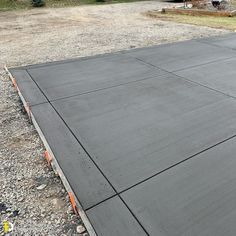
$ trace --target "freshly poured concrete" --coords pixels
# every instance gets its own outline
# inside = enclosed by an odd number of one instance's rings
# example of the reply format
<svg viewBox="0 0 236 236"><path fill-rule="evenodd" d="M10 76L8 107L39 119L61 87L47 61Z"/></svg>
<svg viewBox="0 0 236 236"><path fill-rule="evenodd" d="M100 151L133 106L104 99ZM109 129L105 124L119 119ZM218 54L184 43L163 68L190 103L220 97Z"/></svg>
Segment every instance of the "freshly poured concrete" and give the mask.
<svg viewBox="0 0 236 236"><path fill-rule="evenodd" d="M231 96L236 97L236 58L233 58L222 61L214 62L204 65L199 66L189 69L183 70L176 72L176 74L187 79L208 87Z"/></svg>
<svg viewBox="0 0 236 236"><path fill-rule="evenodd" d="M209 38L199 39L198 41L207 43L211 45L220 46L218 47L223 47L231 49L235 49L236 51L236 38L234 33L230 34L229 34L218 37Z"/></svg>
<svg viewBox="0 0 236 236"><path fill-rule="evenodd" d="M111 55L102 57L94 58L87 60L76 61L68 63L47 66L43 67L28 69L28 73L33 77L35 81L40 87L48 98L49 100L53 100L70 96L87 93L94 91L140 80L151 77L154 75L160 75L166 73L158 69L148 65L142 62L126 56L117 54L119 55Z"/></svg>
<svg viewBox="0 0 236 236"><path fill-rule="evenodd" d="M84 150L63 122L49 103L37 105L31 108L35 118L43 133L45 138L49 144L61 167L72 188L78 195L81 203L84 209L90 208L92 206L116 194L107 181L88 156Z"/></svg>
<svg viewBox="0 0 236 236"><path fill-rule="evenodd" d="M162 69L172 72L178 70L195 66L208 63L212 61L225 59L233 56L236 54L232 50L215 46L216 45L211 45L199 42L193 41L182 42L180 43L170 44L154 47L135 50L126 53L126 54Z"/></svg>
<svg viewBox="0 0 236 236"><path fill-rule="evenodd" d="M25 100L30 103L31 107L33 105L47 102L47 100L38 87L27 72L26 70L11 69L11 73L14 78L17 78L17 85L24 96Z"/></svg>
<svg viewBox="0 0 236 236"><path fill-rule="evenodd" d="M146 234L145 232L135 219L122 201L119 197L115 197L110 199L103 203L102 203L87 211L87 214L96 230L96 234L104 236L118 235L122 236L124 235L135 236L139 235L140 236L145 236Z"/></svg>
<svg viewBox="0 0 236 236"><path fill-rule="evenodd" d="M180 164L176 166L144 183L137 186L127 191L121 195L142 224L147 230L150 235L167 236L192 235L202 236L225 235L235 235L236 199L236 177L235 172L236 160L235 156L236 150L236 139L232 139Z"/></svg>
<svg viewBox="0 0 236 236"><path fill-rule="evenodd" d="M82 143L118 192L122 191L171 166L235 134L236 130L236 102L232 99L214 91L183 80L175 76L170 75L162 77L157 77L92 93L52 102L52 104Z"/></svg>
<svg viewBox="0 0 236 236"><path fill-rule="evenodd" d="M234 34L219 38L196 40L143 49L138 49L107 55L24 67L10 70L15 78L24 98L31 104L31 110L44 136L52 150L63 172L91 222L98 236L136 235L171 236L235 235L236 199L236 158L236 99L236 52L233 47L236 38Z"/></svg>

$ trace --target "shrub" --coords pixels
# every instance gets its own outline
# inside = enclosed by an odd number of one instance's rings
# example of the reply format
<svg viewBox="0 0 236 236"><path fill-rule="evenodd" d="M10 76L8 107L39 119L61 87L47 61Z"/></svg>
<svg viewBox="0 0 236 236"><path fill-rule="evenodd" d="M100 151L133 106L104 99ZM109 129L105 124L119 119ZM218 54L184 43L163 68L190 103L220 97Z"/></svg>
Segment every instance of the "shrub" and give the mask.
<svg viewBox="0 0 236 236"><path fill-rule="evenodd" d="M31 3L33 7L41 7L45 5L45 1L43 0L31 0Z"/></svg>

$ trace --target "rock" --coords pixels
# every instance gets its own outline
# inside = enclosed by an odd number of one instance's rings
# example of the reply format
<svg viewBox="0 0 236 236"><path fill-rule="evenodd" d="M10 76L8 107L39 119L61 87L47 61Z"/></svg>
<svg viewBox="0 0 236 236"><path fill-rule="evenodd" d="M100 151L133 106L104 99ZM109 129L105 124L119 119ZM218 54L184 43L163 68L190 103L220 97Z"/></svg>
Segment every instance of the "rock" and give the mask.
<svg viewBox="0 0 236 236"><path fill-rule="evenodd" d="M15 217L19 215L19 210L15 210L11 213L10 217Z"/></svg>
<svg viewBox="0 0 236 236"><path fill-rule="evenodd" d="M67 210L67 214L73 214L73 210L72 206L69 206Z"/></svg>
<svg viewBox="0 0 236 236"><path fill-rule="evenodd" d="M7 209L6 205L4 203L0 203L0 213L2 211L6 211Z"/></svg>
<svg viewBox="0 0 236 236"><path fill-rule="evenodd" d="M65 203L61 200L63 199L57 198L55 198L51 200L52 203L55 209L59 209L58 210L63 208L64 204Z"/></svg>
<svg viewBox="0 0 236 236"><path fill-rule="evenodd" d="M7 213L12 212L12 209L11 208L7 208L5 211L5 212L9 212Z"/></svg>
<svg viewBox="0 0 236 236"><path fill-rule="evenodd" d="M46 184L42 184L37 187L35 188L38 190L44 190L42 189L46 188L47 185Z"/></svg>
<svg viewBox="0 0 236 236"><path fill-rule="evenodd" d="M64 188L62 188L61 191L63 194L66 192Z"/></svg>
<svg viewBox="0 0 236 236"><path fill-rule="evenodd" d="M85 232L86 230L84 226L82 225L78 225L76 229L79 234L81 234Z"/></svg>
<svg viewBox="0 0 236 236"><path fill-rule="evenodd" d="M18 200L18 202L23 202L24 201L24 197L20 197Z"/></svg>

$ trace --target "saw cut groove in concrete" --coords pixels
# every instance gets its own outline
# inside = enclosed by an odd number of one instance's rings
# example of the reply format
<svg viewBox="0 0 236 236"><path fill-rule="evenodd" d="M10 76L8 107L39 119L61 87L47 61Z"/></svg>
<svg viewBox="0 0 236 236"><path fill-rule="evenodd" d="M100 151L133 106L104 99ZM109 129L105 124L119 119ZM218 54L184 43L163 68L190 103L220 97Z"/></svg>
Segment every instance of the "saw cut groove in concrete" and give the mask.
<svg viewBox="0 0 236 236"><path fill-rule="evenodd" d="M236 134L236 104L234 100L223 95L192 83L184 81L173 75L167 75L162 77L157 77L93 93L56 101L52 103L76 136L118 192L120 192L181 161L216 143Z"/></svg>
<svg viewBox="0 0 236 236"><path fill-rule="evenodd" d="M195 235L199 236L214 235L224 235L231 236L235 235L236 201L236 189L235 185L236 179L235 169L236 165L236 160L235 156L236 150L236 139L232 139L201 154L196 158L191 159L179 165L148 181L133 188L122 194L122 196L131 209L146 229L150 235L178 236L181 235Z"/></svg>
<svg viewBox="0 0 236 236"><path fill-rule="evenodd" d="M32 107L32 111L36 120L55 155L59 164L70 184L72 188L79 197L81 205L86 209L116 194L109 184L96 167L70 132L63 122L49 103L45 103L47 104L42 104Z"/></svg>
<svg viewBox="0 0 236 236"><path fill-rule="evenodd" d="M235 220L236 214L235 190L236 172L235 150L236 122L236 52L234 49L235 33L218 38L195 40L171 44L65 61L27 66L9 70L15 78L22 97L28 103L40 135L49 147L72 190L86 214L98 236L144 236L148 235L155 236L213 236L235 236L236 228Z"/></svg>
<svg viewBox="0 0 236 236"><path fill-rule="evenodd" d="M235 52L229 49L217 47L217 46L206 44L192 40L190 41L172 44L160 46L160 47L138 49L133 51L127 52L125 54L132 56L157 67L171 72L182 69L199 65L213 61L218 60L223 60L235 56Z"/></svg>
<svg viewBox="0 0 236 236"><path fill-rule="evenodd" d="M195 82L219 91L233 97L236 97L236 58L232 58L219 62L215 62L204 65L198 66L194 68L183 70L176 72L175 73L180 76L188 79Z"/></svg>
<svg viewBox="0 0 236 236"><path fill-rule="evenodd" d="M80 60L69 63L53 65L47 67L43 67L28 69L29 74L33 77L34 80L39 86L50 101L62 98L80 94L88 93L110 87L117 86L124 83L129 83L134 81L141 80L152 77L154 75L160 75L165 73L165 72L147 65L146 64L127 56L121 55L112 55L104 57L94 58L90 60Z"/></svg>
<svg viewBox="0 0 236 236"><path fill-rule="evenodd" d="M134 219L129 211L122 201L118 197L114 197L102 203L87 211L88 216L95 228L98 235L107 236L115 235L144 236L148 235L145 232L140 226Z"/></svg>

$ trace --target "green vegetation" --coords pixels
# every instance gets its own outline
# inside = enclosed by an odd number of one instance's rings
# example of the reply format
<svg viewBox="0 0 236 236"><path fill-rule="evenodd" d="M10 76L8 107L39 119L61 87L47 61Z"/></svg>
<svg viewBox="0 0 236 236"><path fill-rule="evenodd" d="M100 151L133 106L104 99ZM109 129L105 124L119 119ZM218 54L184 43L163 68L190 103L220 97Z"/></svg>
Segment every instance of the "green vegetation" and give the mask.
<svg viewBox="0 0 236 236"><path fill-rule="evenodd" d="M65 7L82 5L89 4L101 4L118 3L129 2L140 1L138 0L0 0L0 11L11 10L25 9L29 9L33 7L34 4L31 3L35 2L34 3L36 2L36 5L39 6L41 5L41 2L45 2L45 7Z"/></svg>
<svg viewBox="0 0 236 236"><path fill-rule="evenodd" d="M30 1L23 1L7 0L0 0L0 10L18 9L22 9L30 7Z"/></svg>
<svg viewBox="0 0 236 236"><path fill-rule="evenodd" d="M215 28L219 28L232 30L236 30L236 16L234 17L224 17L204 16L193 16L185 15L171 14L167 14L157 13L159 14L155 14L155 18L162 20L178 22L179 23L193 24L194 25L207 26Z"/></svg>

